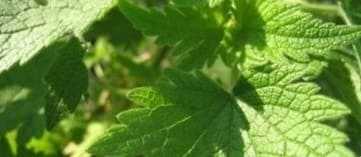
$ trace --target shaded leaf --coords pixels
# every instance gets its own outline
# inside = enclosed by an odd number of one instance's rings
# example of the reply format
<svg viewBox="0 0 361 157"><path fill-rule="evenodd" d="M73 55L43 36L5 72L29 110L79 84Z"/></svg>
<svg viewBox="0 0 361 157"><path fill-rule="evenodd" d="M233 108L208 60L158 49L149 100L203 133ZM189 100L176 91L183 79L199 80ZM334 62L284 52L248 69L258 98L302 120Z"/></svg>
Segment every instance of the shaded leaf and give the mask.
<svg viewBox="0 0 361 157"><path fill-rule="evenodd" d="M58 121L63 118L65 114L73 112L78 104L80 103L81 98L86 91L88 86L88 74L87 69L82 61L85 51L78 40L73 38L67 42L65 46L59 51L58 56L52 65L49 71L45 77L45 80L49 91L47 95L47 103L45 107L46 114L47 120L47 126L49 129L55 126Z"/></svg>
<svg viewBox="0 0 361 157"><path fill-rule="evenodd" d="M87 27L99 17L104 10L111 6L111 0L99 0L95 1L83 0L64 0L60 1L56 0L7 0L0 2L0 46L0 73L17 64L23 65L31 59L44 48L50 45L57 40L69 34L73 34L80 36Z"/></svg>
<svg viewBox="0 0 361 157"><path fill-rule="evenodd" d="M223 31L212 16L205 16L201 11L190 8L180 8L169 6L165 8L163 12L154 9L146 10L128 2L127 0L121 0L119 5L121 10L128 19L133 23L134 27L151 36L158 36L157 40L159 44L175 46L172 53L177 56L179 66L188 70L195 68L201 68L208 62L212 62L216 56L216 50L223 35Z"/></svg>

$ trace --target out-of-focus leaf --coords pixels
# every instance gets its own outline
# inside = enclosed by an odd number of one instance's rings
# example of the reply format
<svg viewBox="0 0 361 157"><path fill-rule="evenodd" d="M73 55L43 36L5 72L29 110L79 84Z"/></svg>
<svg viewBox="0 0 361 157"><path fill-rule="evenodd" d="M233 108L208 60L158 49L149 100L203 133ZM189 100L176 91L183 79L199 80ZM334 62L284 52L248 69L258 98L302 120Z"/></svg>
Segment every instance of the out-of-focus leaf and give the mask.
<svg viewBox="0 0 361 157"><path fill-rule="evenodd" d="M7 138L3 136L0 136L0 153L1 153L0 155L3 157L12 157L13 155L11 150L10 145L8 142Z"/></svg>
<svg viewBox="0 0 361 157"><path fill-rule="evenodd" d="M35 157L38 156L27 147L28 142L30 142L32 138L40 138L43 134L45 130L45 115L42 113L38 112L38 113L34 115L25 121L19 128L17 132L17 136L16 140L17 144L17 156L21 157L24 156L28 157L33 156Z"/></svg>
<svg viewBox="0 0 361 157"><path fill-rule="evenodd" d="M81 61L83 50L80 45L79 41L74 38L64 38L64 39L55 43L43 50L36 58L25 65L21 66L15 67L1 75L0 76L0 135L11 129L15 128L21 123L26 121L39 111L39 109L47 104L46 115L52 115L47 118L52 122L57 115L61 115L64 111L54 109L61 105L67 105L66 107L67 111L73 111L78 103L87 86L87 71ZM55 108L49 110L49 105ZM49 96L49 93L54 94Z"/></svg>
<svg viewBox="0 0 361 157"><path fill-rule="evenodd" d="M361 125L355 118L350 116L351 117L348 117L347 125L345 131L349 137L350 139L350 140L347 144L347 146L351 148L356 154L357 156L361 156Z"/></svg>
<svg viewBox="0 0 361 157"><path fill-rule="evenodd" d="M86 68L82 60L85 52L80 43L77 39L73 38L58 52L58 56L45 77L45 80L47 84L49 89L49 93L47 95L47 103L45 107L46 114L47 120L47 126L49 129L55 126L60 119L65 116L64 114L73 112L79 103L82 96L86 91L88 86L88 73Z"/></svg>
<svg viewBox="0 0 361 157"><path fill-rule="evenodd" d="M129 20L120 12L119 8L114 8L107 12L107 13L101 20L96 22L91 26L89 31L86 32L84 36L87 40L94 41L98 39L100 37L104 37L108 39L112 44L116 46L121 45L130 46L134 46L139 42L142 37L142 35L139 31L135 30Z"/></svg>
<svg viewBox="0 0 361 157"><path fill-rule="evenodd" d="M353 23L357 24L361 24L361 1L359 0L342 0L343 4L342 2L344 8L348 15L351 19Z"/></svg>
<svg viewBox="0 0 361 157"><path fill-rule="evenodd" d="M60 43L57 43L45 50L38 56L35 59L23 66L19 66L15 67L11 70L4 73L0 76L0 135L8 131L17 127L21 122L25 121L38 111L43 104L45 104L45 97L47 89L42 79L46 74L54 59L56 55L54 52L58 47Z"/></svg>
<svg viewBox="0 0 361 157"><path fill-rule="evenodd" d="M322 87L322 92L341 101L351 109L352 116L361 124L361 104L357 95L358 92L356 86L360 85L358 84L351 78L352 74L351 67L347 67L346 63L338 60L331 60L327 68L323 72L317 80L318 84Z"/></svg>
<svg viewBox="0 0 361 157"><path fill-rule="evenodd" d="M241 131L247 126L243 114L232 97L211 80L201 73L189 74L175 70L165 72L167 79L162 82L159 88L142 88L134 90L129 94L130 98L144 107L135 109L120 113L117 118L121 124L116 126L110 130L90 148L90 152L95 155L104 156L148 156L155 157L162 156L166 157L171 156L177 157L186 156L193 157L205 156L209 157L218 156L233 156L242 157L244 144L241 135Z"/></svg>

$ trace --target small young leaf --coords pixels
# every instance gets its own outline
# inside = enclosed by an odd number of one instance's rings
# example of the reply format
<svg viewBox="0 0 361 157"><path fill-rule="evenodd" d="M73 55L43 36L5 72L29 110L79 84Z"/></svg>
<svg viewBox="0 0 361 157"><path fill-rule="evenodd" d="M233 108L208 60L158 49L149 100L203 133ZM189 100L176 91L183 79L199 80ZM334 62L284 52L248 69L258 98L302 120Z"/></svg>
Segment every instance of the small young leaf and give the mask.
<svg viewBox="0 0 361 157"><path fill-rule="evenodd" d="M33 115L40 109L45 102L44 96L46 95L47 89L42 79L48 71L56 55L55 55L54 51L48 51L48 53L42 53L24 66L12 68L10 71L7 71L0 75L0 135L4 135L8 131L15 128L24 121L28 120ZM55 47L51 46L48 48L52 49L59 45L54 45Z"/></svg>
<svg viewBox="0 0 361 157"><path fill-rule="evenodd" d="M49 128L54 125L63 113L61 110L57 110L59 106L64 106L67 112L73 112L80 99L80 98L87 88L87 72L81 61L81 57L84 50L77 39L71 38L66 38L63 40L59 40L41 51L38 56L23 66L15 67L8 71L7 71L0 75L0 124L7 124L5 125L0 125L0 134L2 134L17 127L18 125L27 120L39 111L39 109L45 106L48 125Z"/></svg>
<svg viewBox="0 0 361 157"><path fill-rule="evenodd" d="M146 107L151 108L159 106L159 104L167 104L167 100L159 93L159 91L153 89L148 87L140 87L142 88L137 88L128 93L128 99L139 105L145 106Z"/></svg>

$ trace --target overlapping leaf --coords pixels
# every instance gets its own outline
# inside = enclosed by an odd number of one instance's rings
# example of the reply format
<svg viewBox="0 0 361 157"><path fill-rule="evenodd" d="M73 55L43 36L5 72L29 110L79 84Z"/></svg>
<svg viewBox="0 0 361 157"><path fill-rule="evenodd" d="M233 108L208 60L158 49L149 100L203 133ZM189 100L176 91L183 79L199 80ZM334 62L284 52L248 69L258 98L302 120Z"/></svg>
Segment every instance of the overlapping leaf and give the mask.
<svg viewBox="0 0 361 157"><path fill-rule="evenodd" d="M60 1L56 0L1 0L0 5L0 73L19 63L23 65L40 52L41 49L50 45L56 40L69 34L73 34L80 35L92 22L98 18L101 13L111 6L111 0L99 0L95 1L83 0L64 0Z"/></svg>
<svg viewBox="0 0 361 157"><path fill-rule="evenodd" d="M282 60L292 59L298 62L308 63L312 60L312 56L327 56L329 50L338 48L343 46L347 46L361 37L361 27L357 26L338 26L334 24L324 22L303 11L299 5L283 0L254 0L241 3L239 3L237 14L242 15L235 18L236 27L231 30L233 35L224 48L224 58L229 64L240 63L258 64L270 61L276 62Z"/></svg>
<svg viewBox="0 0 361 157"><path fill-rule="evenodd" d="M44 79L46 81L49 91L47 94L46 99L47 100L45 108L47 119L47 126L49 129L55 126L60 119L64 117L68 113L73 113L79 103L81 98L86 91L88 86L88 73L86 68L82 60L85 50L81 47L81 43L77 39L72 39L64 44L67 45L57 51L57 57L46 75Z"/></svg>
<svg viewBox="0 0 361 157"><path fill-rule="evenodd" d="M342 145L348 140L345 135L332 128L319 123L318 121L337 118L350 112L343 104L330 98L317 94L320 89L315 84L298 81L309 72L302 66L279 66L277 70L265 71L251 71L245 72L245 79L240 82L235 91L243 101L236 104L234 99L201 75L194 76L173 72L167 75L169 79L167 83L159 88L140 88L130 94L131 99L145 106L145 108L134 109L120 114L118 118L121 124L113 128L89 150L96 155L107 156L132 156L137 155L160 156L271 156L283 156L296 157L311 156L352 156L351 152ZM241 109L245 113L248 123L244 121Z"/></svg>
<svg viewBox="0 0 361 157"><path fill-rule="evenodd" d="M170 71L166 74L168 78L159 88L144 88L136 89L128 95L130 98L144 107L124 112L119 114L118 118L120 125L114 127L90 149L90 152L100 156L135 156L139 155L152 156L221 156L243 156L243 143L241 137L241 130L247 127L240 109L228 94L203 75L198 73L194 75L186 74L182 72Z"/></svg>
<svg viewBox="0 0 361 157"><path fill-rule="evenodd" d="M10 70L3 73L0 77L0 133L1 135L10 130L15 128L20 124L30 118L38 112L40 108L46 106L46 114L49 128L54 126L64 112L69 112L73 111L79 102L87 87L87 72L82 62L81 62L83 50L79 41L74 38L69 39L64 39L56 42L47 48L43 49L38 56L25 65L15 67ZM66 110L59 110L60 107Z"/></svg>
<svg viewBox="0 0 361 157"><path fill-rule="evenodd" d="M235 91L246 104L240 102L242 108L245 113L250 125L250 129L246 132L243 135L246 146L246 156L264 156L271 157L275 156L298 157L317 157L340 156L345 157L354 155L343 145L347 140L347 136L334 129L318 122L323 120L334 119L350 112L342 103L322 95L317 94L320 89L316 84L301 81L303 77L309 72L306 66L285 65L283 66L276 66L270 69L252 70L245 72L245 79L240 81Z"/></svg>
<svg viewBox="0 0 361 157"><path fill-rule="evenodd" d="M8 131L17 127L21 123L29 118L38 111L45 102L44 98L46 94L47 90L46 86L43 82L41 78L45 76L54 58L54 53L50 53L46 54L44 53L22 67L16 67L11 70L4 73L0 76L0 135L4 135Z"/></svg>

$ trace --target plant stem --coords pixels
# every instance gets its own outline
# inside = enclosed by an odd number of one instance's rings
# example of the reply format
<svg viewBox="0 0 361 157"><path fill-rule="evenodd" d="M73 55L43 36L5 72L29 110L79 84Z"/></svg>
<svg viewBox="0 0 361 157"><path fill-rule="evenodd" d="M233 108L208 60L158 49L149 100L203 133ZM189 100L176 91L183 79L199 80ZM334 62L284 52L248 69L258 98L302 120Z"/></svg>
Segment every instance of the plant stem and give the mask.
<svg viewBox="0 0 361 157"><path fill-rule="evenodd" d="M348 16L346 12L342 6L342 2L341 1L337 1L339 2L337 3L339 15L340 15L347 25L351 26L354 25L352 21ZM354 55L357 61L358 65L359 74L361 74L361 60L360 53L361 53L358 48L355 44L352 44L352 47L354 51Z"/></svg>
<svg viewBox="0 0 361 157"><path fill-rule="evenodd" d="M302 0L294 0L291 2L295 2L302 5L304 7L308 9L315 10L323 11L333 13L338 14L339 8L337 5L329 4L315 4Z"/></svg>
<svg viewBox="0 0 361 157"><path fill-rule="evenodd" d="M347 25L352 26L353 24L353 23L349 17L348 16L346 12L342 6L342 4L339 0L337 4L338 8L338 10L339 14L344 21Z"/></svg>

